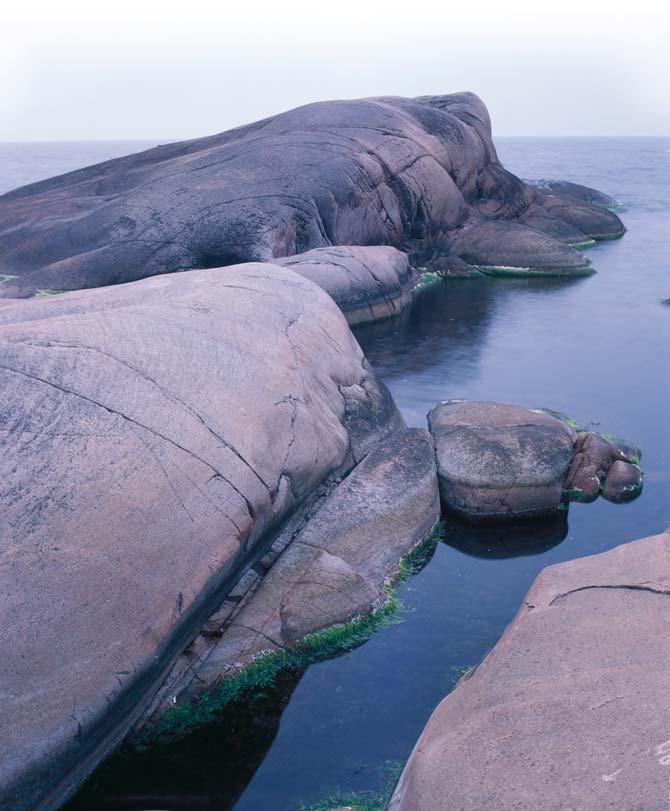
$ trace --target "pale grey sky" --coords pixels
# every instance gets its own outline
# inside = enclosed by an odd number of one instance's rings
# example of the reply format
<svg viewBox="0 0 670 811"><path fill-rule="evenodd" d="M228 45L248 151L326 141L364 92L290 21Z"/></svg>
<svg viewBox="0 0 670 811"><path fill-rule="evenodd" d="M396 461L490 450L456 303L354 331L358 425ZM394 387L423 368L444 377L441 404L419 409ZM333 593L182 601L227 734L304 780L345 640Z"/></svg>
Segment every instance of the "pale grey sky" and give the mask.
<svg viewBox="0 0 670 811"><path fill-rule="evenodd" d="M314 100L390 94L413 95L471 90L479 94L490 108L496 135L670 135L670 26L666 3L637 0L621 12L615 2L560 0L459 1L457 9L449 0L395 3L391 0L266 0L199 2L40 0L10 1L11 7L3 12L0 28L0 140L179 139L217 132Z"/></svg>

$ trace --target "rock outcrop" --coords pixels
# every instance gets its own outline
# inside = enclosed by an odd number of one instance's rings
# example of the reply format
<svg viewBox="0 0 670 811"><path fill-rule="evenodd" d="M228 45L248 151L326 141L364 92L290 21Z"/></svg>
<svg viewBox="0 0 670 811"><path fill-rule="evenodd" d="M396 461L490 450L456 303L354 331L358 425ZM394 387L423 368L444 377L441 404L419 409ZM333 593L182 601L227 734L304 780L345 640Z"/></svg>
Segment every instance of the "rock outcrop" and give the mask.
<svg viewBox="0 0 670 811"><path fill-rule="evenodd" d="M155 148L18 189L0 197L0 297L28 297L40 291L67 290L120 283L162 273L272 259L337 245L390 245L409 253L411 263L453 273L504 273L572 275L591 272L587 259L568 245L622 235L623 227L617 216L581 192L566 196L565 186L529 186L500 165L493 145L489 115L482 101L471 93L411 98L390 97L315 103L210 137Z"/></svg>
<svg viewBox="0 0 670 811"><path fill-rule="evenodd" d="M434 453L428 432L419 429L408 429L388 436L333 490L270 569L249 601L239 613L227 622L220 639L197 671L197 679L190 692L195 693L246 666L260 653L288 648L315 631L368 614L383 597L385 582L394 575L400 561L427 536L438 520L440 509Z"/></svg>
<svg viewBox="0 0 670 811"><path fill-rule="evenodd" d="M7 722L0 746L0 805L16 811L53 808L124 733L179 652L247 568L261 556L282 521L308 503L315 490L344 475L387 435L405 427L389 395L369 368L339 309L324 291L285 268L252 263L223 273L211 270L157 277L131 284L0 306L0 373L2 404L0 605L4 619L0 665Z"/></svg>
<svg viewBox="0 0 670 811"><path fill-rule="evenodd" d="M562 811L566 809L662 809L667 807L670 763L670 702L667 695L667 675L670 670L670 624L667 617L670 594L670 535L666 533L626 544L604 553L548 567L539 575L506 633L480 665L464 677L432 715L409 760L389 804L388 811L480 811L484 809Z"/></svg>
<svg viewBox="0 0 670 811"><path fill-rule="evenodd" d="M624 444L618 446L601 435L577 430L556 414L543 409L530 409L520 406L486 402L446 401L433 408L427 417L436 452L442 504L444 508L472 519L512 519L553 514L571 500L592 501L601 494L610 501L628 501L638 496L642 488L642 471L635 462L641 452Z"/></svg>
<svg viewBox="0 0 670 811"><path fill-rule="evenodd" d="M411 298L411 291L418 279L418 275L410 266L406 254L387 246L342 246L329 248L319 248L294 256L274 260L275 264L285 267L314 282L328 292L346 316L348 323L352 325L375 321L397 314Z"/></svg>

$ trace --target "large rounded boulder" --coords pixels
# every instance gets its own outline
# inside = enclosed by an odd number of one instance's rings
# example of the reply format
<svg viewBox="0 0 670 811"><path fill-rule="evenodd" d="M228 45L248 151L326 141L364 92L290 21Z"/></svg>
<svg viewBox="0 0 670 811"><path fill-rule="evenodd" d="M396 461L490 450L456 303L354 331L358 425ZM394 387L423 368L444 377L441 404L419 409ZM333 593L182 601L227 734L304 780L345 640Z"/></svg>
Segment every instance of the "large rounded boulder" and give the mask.
<svg viewBox="0 0 670 811"><path fill-rule="evenodd" d="M344 475L386 435L405 426L388 393L369 368L339 309L323 290L284 268L250 263L223 273L210 270L156 277L136 283L0 305L1 456L0 606L4 619L0 663L6 720L0 747L0 806L14 810L55 807L127 729L180 650L271 540L273 532L324 483Z"/></svg>

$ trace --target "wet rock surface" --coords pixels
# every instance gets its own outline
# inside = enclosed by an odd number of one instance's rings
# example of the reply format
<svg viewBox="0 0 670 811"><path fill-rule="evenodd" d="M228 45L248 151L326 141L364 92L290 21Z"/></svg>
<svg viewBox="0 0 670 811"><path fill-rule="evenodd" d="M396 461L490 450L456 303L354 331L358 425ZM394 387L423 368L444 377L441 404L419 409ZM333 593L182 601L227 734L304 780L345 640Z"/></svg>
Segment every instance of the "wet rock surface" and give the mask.
<svg viewBox="0 0 670 811"><path fill-rule="evenodd" d="M667 618L670 595L670 535L666 533L622 545L604 553L548 567L536 579L516 617L494 649L436 709L418 741L387 808L391 811L478 811L485 808L561 811L566 808L662 809L667 805L670 752L670 703L667 699L667 674L670 667L670 625Z"/></svg>
<svg viewBox="0 0 670 811"><path fill-rule="evenodd" d="M4 445L2 459L0 603L4 617L1 666L6 718L0 761L1 805L16 810L55 807L125 731L174 658L243 573L262 553L275 528L327 481L344 475L384 437L405 427L389 395L368 366L339 309L323 290L286 269L251 263L225 272L205 271L152 278L137 283L0 306L0 380L2 387Z"/></svg>
<svg viewBox="0 0 670 811"><path fill-rule="evenodd" d="M600 494L609 501L620 502L636 499L642 488L642 472L638 464L640 451L629 444L594 433L574 429L565 415L545 409L532 409L508 404L460 401L446 401L433 408L427 417L436 452L442 504L444 509L475 520L513 519L551 515L571 501L594 501Z"/></svg>
<svg viewBox="0 0 670 811"><path fill-rule="evenodd" d="M470 93L413 98L390 97L315 103L214 136L162 146L17 189L0 198L0 297L29 297L36 293L108 285L191 268L211 268L251 261L265 261L336 245L390 245L409 253L411 264L456 273L496 272L529 274L580 275L590 270L582 255L568 246L623 234L621 221L581 187L561 185L530 186L503 168L493 145L489 115L481 99Z"/></svg>
<svg viewBox="0 0 670 811"><path fill-rule="evenodd" d="M383 246L342 246L316 249L298 255L274 260L275 264L285 267L314 282L328 292L344 313L350 325L375 321L397 314L411 298L411 291L418 278L418 274L410 268L407 256L394 248Z"/></svg>

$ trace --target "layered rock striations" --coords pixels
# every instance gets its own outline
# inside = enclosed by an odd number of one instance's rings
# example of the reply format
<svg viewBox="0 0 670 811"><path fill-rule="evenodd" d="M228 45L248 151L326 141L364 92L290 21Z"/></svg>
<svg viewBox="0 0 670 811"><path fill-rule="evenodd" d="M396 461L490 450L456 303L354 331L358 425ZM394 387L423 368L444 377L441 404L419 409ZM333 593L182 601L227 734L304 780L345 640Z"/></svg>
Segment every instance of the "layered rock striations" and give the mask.
<svg viewBox="0 0 670 811"><path fill-rule="evenodd" d="M425 265L450 273L582 274L591 272L588 260L570 246L622 235L622 222L596 198L572 184L529 185L504 169L496 156L487 109L474 93L413 98L390 97L314 103L214 136L162 146L17 189L0 198L0 296L27 297L42 291L67 290L113 284L186 269L217 267L289 256L318 248L348 245L388 245L408 252L412 265Z"/></svg>

